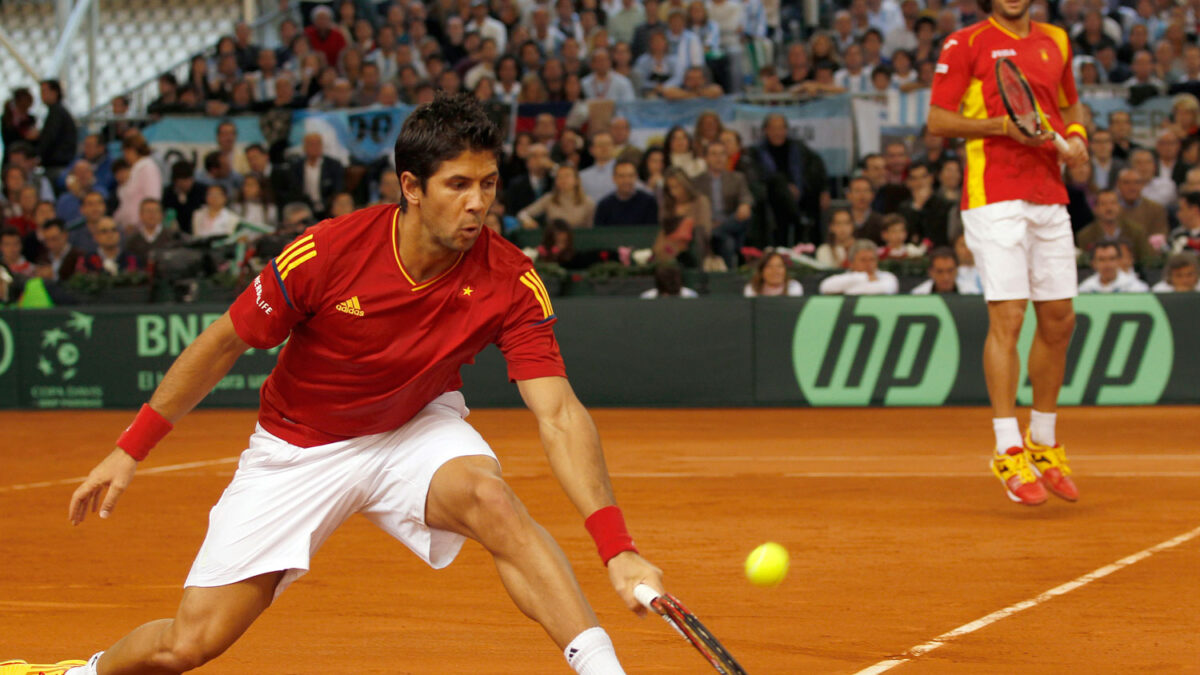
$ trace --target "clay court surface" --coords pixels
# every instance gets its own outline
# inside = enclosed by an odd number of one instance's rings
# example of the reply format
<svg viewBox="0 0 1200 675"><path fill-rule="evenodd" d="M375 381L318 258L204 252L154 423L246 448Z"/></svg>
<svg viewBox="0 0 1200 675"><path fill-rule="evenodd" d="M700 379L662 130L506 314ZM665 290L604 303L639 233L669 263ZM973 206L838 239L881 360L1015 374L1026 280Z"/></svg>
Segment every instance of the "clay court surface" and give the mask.
<svg viewBox="0 0 1200 675"><path fill-rule="evenodd" d="M1200 673L1200 408L1067 409L1060 422L1083 498L1075 506L1054 499L1037 509L1010 504L985 468L990 439L989 413L984 409L816 410L595 410L617 493L642 552L666 570L668 586L708 624L751 673L856 673L1024 600L1035 603L886 671L900 673ZM66 522L69 494L131 418L131 412L0 413L6 439L0 452L0 658L85 658L144 621L173 614L182 580L205 533L208 510L228 481L255 419L252 411L200 411L189 416L143 466L110 521L92 518L76 529ZM198 672L239 674L414 673L570 673L554 645L509 602L483 549L470 541L452 567L436 573L358 516L347 523L314 559L314 570L289 589L230 652ZM491 441L516 492L564 547L630 673L715 673L659 619L639 620L619 605L580 521L549 473L528 411L479 409L469 419ZM741 577L741 561L754 545L777 540L792 551L792 573L777 590L754 589ZM1109 574L1039 603L1038 595L1170 540L1177 541Z"/></svg>

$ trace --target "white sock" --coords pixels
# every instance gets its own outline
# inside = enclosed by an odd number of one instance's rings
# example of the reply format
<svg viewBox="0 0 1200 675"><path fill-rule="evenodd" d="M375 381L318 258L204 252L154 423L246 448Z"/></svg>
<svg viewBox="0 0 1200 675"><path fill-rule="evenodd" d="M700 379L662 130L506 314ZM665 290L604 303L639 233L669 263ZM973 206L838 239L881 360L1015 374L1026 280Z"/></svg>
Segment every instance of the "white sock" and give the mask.
<svg viewBox="0 0 1200 675"><path fill-rule="evenodd" d="M597 626L583 631L572 640L564 651L569 664L578 675L624 675L624 671L617 658L613 644L610 638L602 627Z"/></svg>
<svg viewBox="0 0 1200 675"><path fill-rule="evenodd" d="M1004 454L1010 447L1023 447L1023 442L1016 417L1009 417L1007 418L993 418L993 425L996 442L996 450L997 454Z"/></svg>
<svg viewBox="0 0 1200 675"><path fill-rule="evenodd" d="M96 665L103 652L96 652L88 661L86 665L72 668L66 671L63 675L97 675Z"/></svg>
<svg viewBox="0 0 1200 675"><path fill-rule="evenodd" d="M1055 429L1056 417L1056 413L1052 412L1048 413L1031 410L1030 431L1033 442L1042 445L1052 447L1056 445L1056 433Z"/></svg>

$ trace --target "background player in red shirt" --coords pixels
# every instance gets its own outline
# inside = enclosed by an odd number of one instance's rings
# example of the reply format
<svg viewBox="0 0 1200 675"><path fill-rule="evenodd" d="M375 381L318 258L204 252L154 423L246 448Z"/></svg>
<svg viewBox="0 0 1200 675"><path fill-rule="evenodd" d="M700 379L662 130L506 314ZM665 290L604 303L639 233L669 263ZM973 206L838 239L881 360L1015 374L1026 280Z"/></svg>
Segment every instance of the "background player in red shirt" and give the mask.
<svg viewBox="0 0 1200 675"><path fill-rule="evenodd" d="M595 425L567 382L552 329L555 317L547 294L526 256L482 225L498 183L499 133L471 96L441 98L409 115L395 148L403 199L319 223L287 247L218 320L181 354L136 420L71 498L70 517L79 524L89 508L108 518L147 451L223 377L243 351L288 342L261 393L260 421L231 484L211 513L209 531L189 575L177 616L143 625L71 674L174 673L196 668L226 650L288 584L307 571L311 554L351 514L360 512L436 568L450 564L466 537L477 540L493 555L503 582L519 609L542 624L578 673L608 675L623 672L607 635L584 597L562 552L546 531L537 525L503 479L495 456L466 420L458 370L490 342L499 345L526 404L534 412L552 469L595 539L613 585L631 610L643 612L632 591L641 582L662 591L661 572L637 553L615 502Z"/></svg>
<svg viewBox="0 0 1200 675"><path fill-rule="evenodd" d="M1087 161L1086 137L1071 67L1070 39L1062 29L1029 19L1030 0L981 0L980 7L990 17L950 35L944 42L935 74L928 128L935 135L966 138L962 217L966 239L980 272L989 309L989 332L985 343L984 369L994 414L995 454L991 467L1012 500L1029 505L1044 503L1046 489L1073 502L1077 497L1063 449L1054 436L1057 399L1064 376L1066 353L1074 326L1073 298L1077 293L1073 234L1065 205L1068 200L1061 176L1060 161L1073 165ZM1051 131L1032 138L1024 135L1008 119L995 79L995 62L1002 57L1013 59L1026 76L1046 125L1067 137L1069 150L1060 156L1050 141ZM1034 392L1029 432L1022 439L1015 413L1020 364L1017 344L1028 300L1033 300L1038 325L1029 357L1029 375Z"/></svg>

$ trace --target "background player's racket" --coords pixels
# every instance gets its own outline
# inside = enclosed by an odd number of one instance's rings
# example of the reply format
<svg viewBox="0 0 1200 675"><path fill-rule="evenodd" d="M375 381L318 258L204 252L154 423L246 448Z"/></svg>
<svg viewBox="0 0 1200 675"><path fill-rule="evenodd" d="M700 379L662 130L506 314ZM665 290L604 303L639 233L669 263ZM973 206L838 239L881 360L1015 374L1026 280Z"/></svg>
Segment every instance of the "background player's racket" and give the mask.
<svg viewBox="0 0 1200 675"><path fill-rule="evenodd" d="M746 675L746 672L704 625L673 596L669 594L660 595L652 588L644 584L639 584L635 589L635 597L647 608L658 613L685 638L723 675Z"/></svg>
<svg viewBox="0 0 1200 675"><path fill-rule="evenodd" d="M1044 129L1041 117L1037 109L1030 85L1016 64L1006 56L996 60L995 68L997 85L1004 105L1012 122L1021 132L1030 137L1038 136ZM1051 130L1054 135L1052 139L1057 149L1063 153L1068 152L1068 143L1055 131Z"/></svg>

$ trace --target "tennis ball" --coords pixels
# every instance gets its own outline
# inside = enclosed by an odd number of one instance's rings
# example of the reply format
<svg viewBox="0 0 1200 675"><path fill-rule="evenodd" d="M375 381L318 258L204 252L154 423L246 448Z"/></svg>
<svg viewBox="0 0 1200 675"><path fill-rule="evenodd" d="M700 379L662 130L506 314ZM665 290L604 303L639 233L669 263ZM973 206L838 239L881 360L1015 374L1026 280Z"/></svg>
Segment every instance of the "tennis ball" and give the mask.
<svg viewBox="0 0 1200 675"><path fill-rule="evenodd" d="M787 550L779 544L774 542L767 542L754 549L745 561L745 573L747 578L752 584L762 587L774 587L781 583L786 575L789 565L789 556Z"/></svg>

